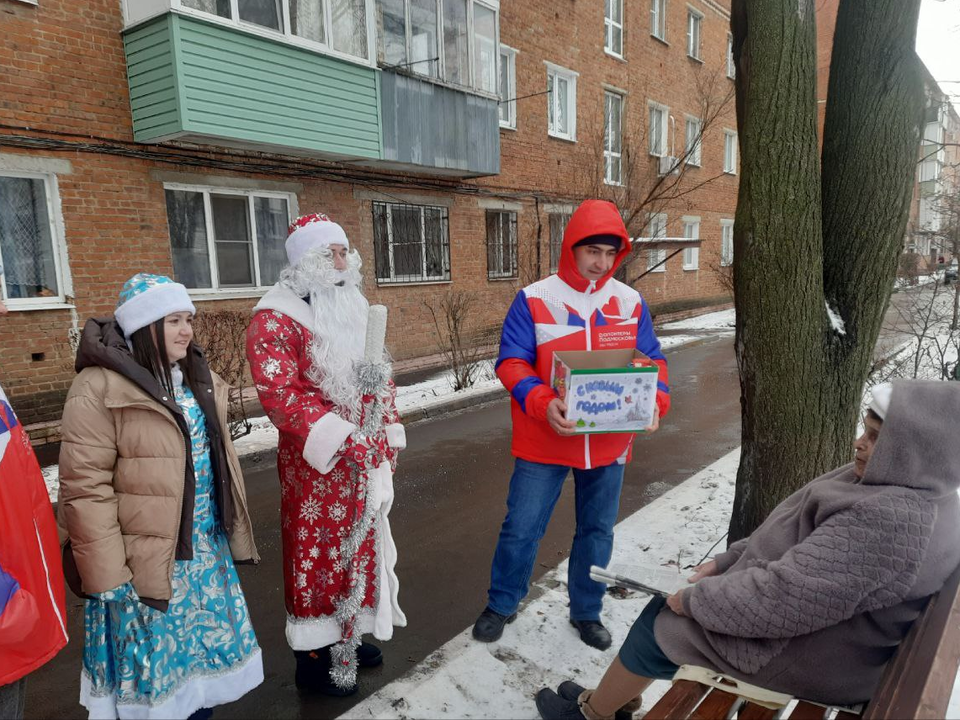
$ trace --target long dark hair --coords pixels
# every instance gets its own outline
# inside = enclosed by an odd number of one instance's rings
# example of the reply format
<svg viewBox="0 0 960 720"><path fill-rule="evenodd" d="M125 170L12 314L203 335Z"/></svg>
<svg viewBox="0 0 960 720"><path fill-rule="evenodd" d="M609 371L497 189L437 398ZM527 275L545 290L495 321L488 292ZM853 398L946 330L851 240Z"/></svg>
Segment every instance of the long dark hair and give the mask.
<svg viewBox="0 0 960 720"><path fill-rule="evenodd" d="M158 381L165 391L172 395L174 391L171 369L171 365L168 360L165 339L165 324L166 318L164 317L147 326L136 331L131 336L131 340L134 359L151 373ZM196 357L194 344L192 339L187 350L187 356L178 362L183 374L185 384L194 390L195 367Z"/></svg>

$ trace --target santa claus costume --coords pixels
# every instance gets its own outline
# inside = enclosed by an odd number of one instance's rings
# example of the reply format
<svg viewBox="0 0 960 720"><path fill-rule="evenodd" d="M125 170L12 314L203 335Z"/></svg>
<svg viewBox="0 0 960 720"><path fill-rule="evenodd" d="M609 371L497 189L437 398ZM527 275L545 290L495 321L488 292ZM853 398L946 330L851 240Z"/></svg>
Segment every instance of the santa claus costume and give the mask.
<svg viewBox="0 0 960 720"><path fill-rule="evenodd" d="M398 451L405 446L405 434L396 412L389 364L382 358L363 360L368 304L360 289L360 259L340 226L320 213L301 217L291 226L286 248L289 264L276 284L256 306L247 337L247 356L262 406L279 431L278 454L287 639L297 658L297 686L337 696L356 692L356 668L380 664L383 656L375 646L360 641L361 634L372 633L378 640L390 640L394 626L405 626L406 620L398 604L398 580L394 572L397 554L387 517L393 501L393 475Z"/></svg>

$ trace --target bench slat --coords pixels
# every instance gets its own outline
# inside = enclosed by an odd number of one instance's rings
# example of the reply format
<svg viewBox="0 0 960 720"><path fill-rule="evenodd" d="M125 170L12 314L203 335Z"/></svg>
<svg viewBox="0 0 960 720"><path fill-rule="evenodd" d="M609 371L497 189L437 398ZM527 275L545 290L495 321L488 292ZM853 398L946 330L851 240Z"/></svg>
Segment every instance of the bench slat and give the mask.
<svg viewBox="0 0 960 720"><path fill-rule="evenodd" d="M800 701L789 716L789 720L823 720L828 710L827 708L808 702Z"/></svg>
<svg viewBox="0 0 960 720"><path fill-rule="evenodd" d="M738 720L772 720L776 715L777 711L759 706L752 703L747 703L739 712L737 716Z"/></svg>
<svg viewBox="0 0 960 720"><path fill-rule="evenodd" d="M680 680L672 685L665 695L645 714L645 719L654 720L666 720L678 718L686 718L710 689L696 682L688 680Z"/></svg>
<svg viewBox="0 0 960 720"><path fill-rule="evenodd" d="M738 699L737 695L715 689L713 689L702 701L690 716L690 720L715 720L718 718L725 718L732 707Z"/></svg>

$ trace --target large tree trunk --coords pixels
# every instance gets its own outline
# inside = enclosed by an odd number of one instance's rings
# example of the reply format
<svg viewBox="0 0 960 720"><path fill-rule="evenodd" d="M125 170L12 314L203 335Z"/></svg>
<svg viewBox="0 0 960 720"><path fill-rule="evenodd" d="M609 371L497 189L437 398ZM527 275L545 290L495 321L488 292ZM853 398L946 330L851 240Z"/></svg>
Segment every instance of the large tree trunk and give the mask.
<svg viewBox="0 0 960 720"><path fill-rule="evenodd" d="M737 72L737 100L741 155L741 175L735 230L736 347L742 395L742 452L729 540L749 535L779 502L817 475L850 459L850 447L863 384L887 300L904 227L919 140L920 90L912 44L920 0L842 0L837 26L824 147L824 163L829 172L822 199L817 130L816 75L816 30L813 0L733 0L732 19ZM825 297L848 325L846 336L835 330L826 311Z"/></svg>

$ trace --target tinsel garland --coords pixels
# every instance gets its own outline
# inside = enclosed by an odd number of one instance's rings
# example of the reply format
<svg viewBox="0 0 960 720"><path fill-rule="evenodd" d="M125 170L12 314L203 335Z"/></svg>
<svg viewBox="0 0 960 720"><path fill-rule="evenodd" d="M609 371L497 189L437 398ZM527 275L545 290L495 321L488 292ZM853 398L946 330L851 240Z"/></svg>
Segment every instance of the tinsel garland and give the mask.
<svg viewBox="0 0 960 720"><path fill-rule="evenodd" d="M356 632L356 618L360 611L367 590L366 571L368 560L360 558L359 549L369 534L377 513L377 507L369 496L369 468L379 466L381 460L371 442L371 451L365 461L356 464L350 474L354 481L354 498L364 503L363 513L353 522L353 531L341 540L340 555L346 565L345 570L348 592L336 606L334 617L341 624L341 640L331 648L331 678L335 685L344 689L352 687L356 682L358 665L357 650L361 643L360 634ZM389 394L390 364L359 361L353 365L358 387L364 399L363 421L360 429L363 436L372 438L384 432L384 411Z"/></svg>

